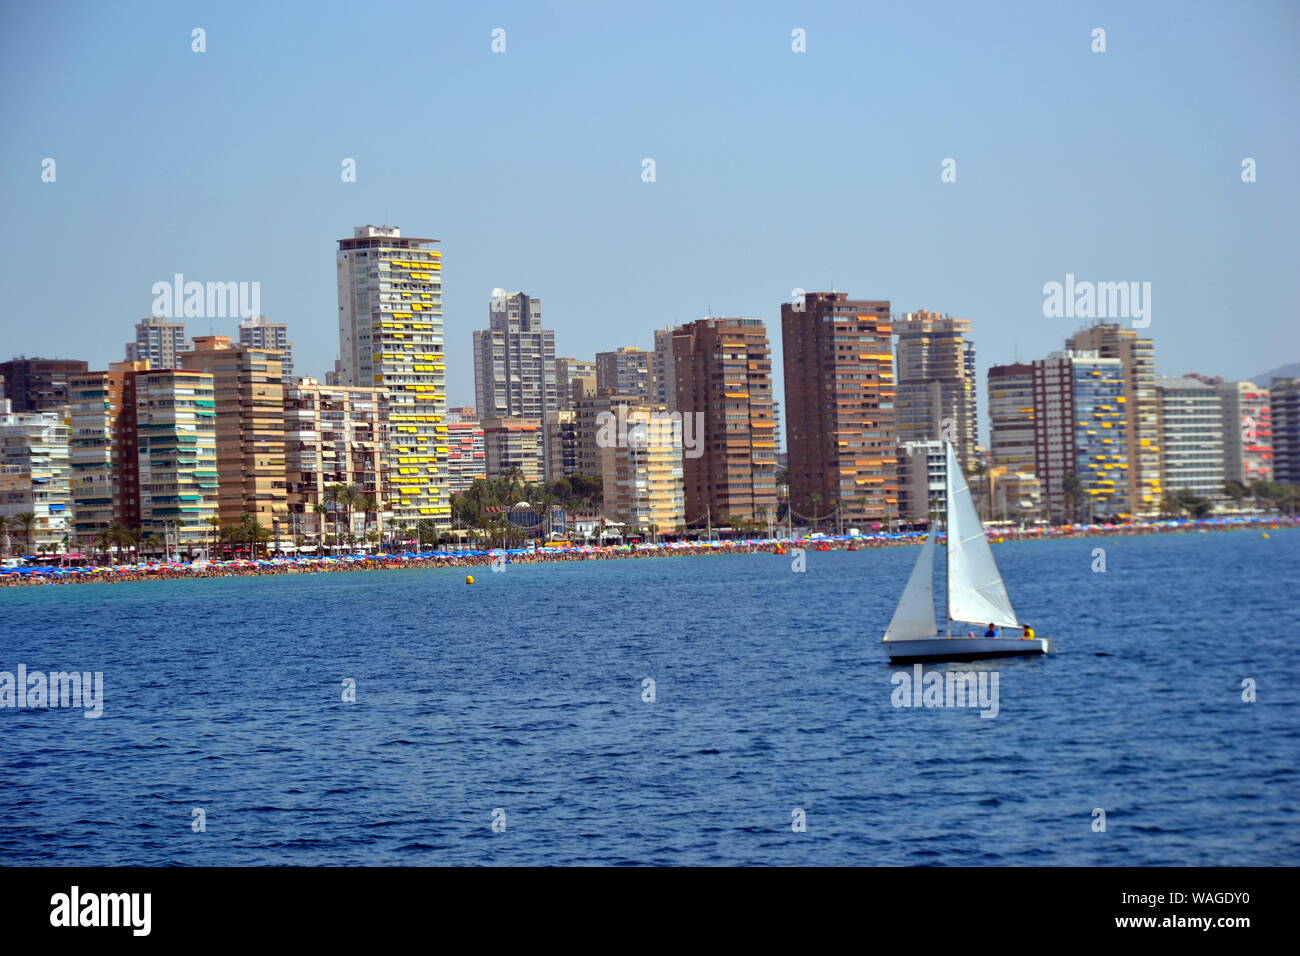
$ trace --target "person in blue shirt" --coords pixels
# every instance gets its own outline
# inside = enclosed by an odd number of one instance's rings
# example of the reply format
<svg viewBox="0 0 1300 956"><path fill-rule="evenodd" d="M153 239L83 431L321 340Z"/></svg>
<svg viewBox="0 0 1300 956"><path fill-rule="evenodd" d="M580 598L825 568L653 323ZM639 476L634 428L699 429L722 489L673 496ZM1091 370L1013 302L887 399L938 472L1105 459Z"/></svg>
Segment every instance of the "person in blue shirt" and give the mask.
<svg viewBox="0 0 1300 956"><path fill-rule="evenodd" d="M996 628L994 624L990 622L986 631L984 635L986 637L997 637L998 633Z"/></svg>

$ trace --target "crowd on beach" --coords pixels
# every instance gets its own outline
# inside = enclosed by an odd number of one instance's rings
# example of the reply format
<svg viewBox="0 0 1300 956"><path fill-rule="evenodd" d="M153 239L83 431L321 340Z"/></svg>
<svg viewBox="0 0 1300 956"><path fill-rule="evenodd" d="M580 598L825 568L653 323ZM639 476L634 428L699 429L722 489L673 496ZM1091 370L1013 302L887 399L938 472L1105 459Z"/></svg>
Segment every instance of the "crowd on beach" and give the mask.
<svg viewBox="0 0 1300 956"><path fill-rule="evenodd" d="M745 553L790 554L799 549L820 551L841 550L850 551L917 544L925 539L925 532L903 532L850 536L811 536L804 538L696 541L479 550L427 551L397 553L283 557L249 560L177 562L146 562L101 566L58 566L36 565L0 569L0 587L52 585L56 584L348 572L419 568L471 568L503 563L519 564ZM1261 532L1300 525L1300 519L1284 517L1254 517L1172 521L1111 525L1083 525L987 531L992 542L1004 541L1219 531L1251 529Z"/></svg>

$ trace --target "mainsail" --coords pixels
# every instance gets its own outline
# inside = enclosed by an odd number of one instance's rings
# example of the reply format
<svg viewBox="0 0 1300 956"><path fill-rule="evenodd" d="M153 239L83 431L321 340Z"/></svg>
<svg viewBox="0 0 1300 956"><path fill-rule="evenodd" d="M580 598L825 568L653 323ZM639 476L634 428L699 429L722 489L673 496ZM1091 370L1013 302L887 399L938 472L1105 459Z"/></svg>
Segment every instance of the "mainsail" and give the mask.
<svg viewBox="0 0 1300 956"><path fill-rule="evenodd" d="M966 481L957 461L953 445L947 442L947 544L948 620L979 623L991 623L1007 627L1019 627L1018 622L977 513Z"/></svg>
<svg viewBox="0 0 1300 956"><path fill-rule="evenodd" d="M935 636L937 632L933 595L933 573L935 542L934 531L932 527L913 569L899 603L884 636L884 640L901 640Z"/></svg>

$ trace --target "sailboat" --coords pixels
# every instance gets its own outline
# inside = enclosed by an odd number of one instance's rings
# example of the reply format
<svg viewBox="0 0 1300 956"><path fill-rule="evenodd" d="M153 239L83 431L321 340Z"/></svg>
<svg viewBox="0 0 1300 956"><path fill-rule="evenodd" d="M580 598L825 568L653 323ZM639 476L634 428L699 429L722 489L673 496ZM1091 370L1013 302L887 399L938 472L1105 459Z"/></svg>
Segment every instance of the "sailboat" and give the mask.
<svg viewBox="0 0 1300 956"><path fill-rule="evenodd" d="M1049 653L1050 641L1045 638L1024 638L1024 629L1014 611L951 443L946 443L947 542L947 621L944 634L940 634L936 621L933 590L933 573L936 538L933 523L882 641L892 662L963 661L985 658ZM1000 629L997 637L983 637L989 623ZM953 635L954 623L960 633Z"/></svg>

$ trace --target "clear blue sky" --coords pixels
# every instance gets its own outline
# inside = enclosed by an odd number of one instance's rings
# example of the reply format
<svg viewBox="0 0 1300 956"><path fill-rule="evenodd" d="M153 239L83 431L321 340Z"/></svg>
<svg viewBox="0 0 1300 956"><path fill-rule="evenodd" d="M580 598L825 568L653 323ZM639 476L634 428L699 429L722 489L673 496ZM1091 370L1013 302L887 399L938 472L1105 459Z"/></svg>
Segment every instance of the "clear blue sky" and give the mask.
<svg viewBox="0 0 1300 956"><path fill-rule="evenodd" d="M337 354L334 242L360 223L390 223L443 241L449 401L472 403L471 330L484 325L492 287L539 295L562 354L584 357L625 344L651 345L651 329L712 314L766 317L779 355L779 304L796 287L891 300L896 311L926 308L974 319L981 381L987 365L1045 355L1081 323L1042 316L1043 283L1065 278L1150 281L1158 366L1163 375L1195 371L1241 378L1300 358L1296 229L1300 207L1300 2L986 3L277 3L5 3L0 19L0 82L3 94L0 353L84 358L97 368L120 358L135 321L150 312L152 284L179 272L194 280L261 281L263 312L290 325L300 374L323 374ZM1258 182L1240 182L1242 157L1257 159ZM358 183L339 181L344 157L358 160ZM207 53L191 53L192 28L207 30ZM42 158L57 159L57 182L41 183ZM807 30L807 53L790 52L793 28ZM957 160L957 183L940 182L941 161ZM1090 51L1093 28L1106 29L1107 53ZM642 158L656 159L657 182L641 182ZM491 32L506 29L507 53L490 52Z"/></svg>

